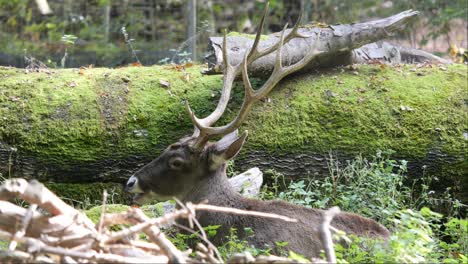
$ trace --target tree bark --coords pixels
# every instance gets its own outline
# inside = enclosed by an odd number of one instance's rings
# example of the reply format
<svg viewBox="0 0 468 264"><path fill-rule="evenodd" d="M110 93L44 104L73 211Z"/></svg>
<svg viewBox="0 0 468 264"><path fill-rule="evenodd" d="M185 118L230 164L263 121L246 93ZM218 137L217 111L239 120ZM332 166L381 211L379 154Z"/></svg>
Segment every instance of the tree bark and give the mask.
<svg viewBox="0 0 468 264"><path fill-rule="evenodd" d="M239 170L245 170L257 165L263 171L273 168L291 178L304 177L322 177L328 174L327 164L330 150L344 164L358 154L369 157L379 150L392 149L396 151L394 158L408 160L411 175L418 177L424 172L436 175L455 188L462 188L464 173L468 170L464 145L467 130L464 126L467 70L465 65L410 67L411 66L386 67L369 65L356 68L345 68L293 76L281 82L268 99L255 105L242 129L249 129L249 137L242 151L234 161ZM156 157L160 151L184 135L191 134L192 126L185 111L184 100L188 99L196 112L203 115L215 108L222 80L216 75L200 75L201 67L193 66L181 71L168 66L110 69L56 70L52 71L27 73L23 70L11 68L0 68L0 172L3 177L26 177L48 182L87 183L98 182L125 182L131 174ZM225 122L234 116L243 98L235 94L226 114Z"/></svg>
<svg viewBox="0 0 468 264"><path fill-rule="evenodd" d="M309 71L313 68L328 67L373 61L381 61L387 63L429 62L448 63L448 61L423 51L395 46L386 42L373 43L391 36L405 28L419 12L409 10L390 17L374 21L356 24L317 26L307 25L300 28L299 32L308 37L293 39L283 46L283 64L288 65L294 64L314 49L326 52L317 59L312 61L303 71ZM227 41L228 59L231 64L235 65L241 62L244 53L250 49L254 40L252 36L246 35L228 36ZM222 45L223 37L211 37L206 58L209 66L208 75L222 72L223 66ZM266 76L273 70L275 54L270 54L253 63L249 68L249 73L253 76ZM280 33L274 33L263 37L259 45L260 50L273 45L279 41Z"/></svg>
<svg viewBox="0 0 468 264"><path fill-rule="evenodd" d="M196 41L196 37L197 31L196 33L197 21L197 4L196 0L189 0L187 3L187 31L188 45L188 49L191 54L190 56L192 60L192 61L196 61L197 56L196 53L196 49L197 45Z"/></svg>

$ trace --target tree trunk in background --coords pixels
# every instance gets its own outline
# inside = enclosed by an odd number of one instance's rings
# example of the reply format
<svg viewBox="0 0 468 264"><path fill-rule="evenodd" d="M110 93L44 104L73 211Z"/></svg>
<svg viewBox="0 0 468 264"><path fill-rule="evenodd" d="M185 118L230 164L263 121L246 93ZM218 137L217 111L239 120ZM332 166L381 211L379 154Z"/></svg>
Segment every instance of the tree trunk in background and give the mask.
<svg viewBox="0 0 468 264"><path fill-rule="evenodd" d="M312 0L302 0L301 3L302 9L303 11L301 24L306 24L310 22L311 20L311 14L313 13L312 4Z"/></svg>
<svg viewBox="0 0 468 264"><path fill-rule="evenodd" d="M202 44L197 46L197 53L198 54L197 62L203 61L203 56L206 51L206 41L209 37L217 34L216 30L214 10L213 9L213 0L201 0L198 2L197 15L198 25L199 29L197 35L197 42Z"/></svg>
<svg viewBox="0 0 468 264"><path fill-rule="evenodd" d="M70 0L64 0L63 16L65 19L69 19L72 11L72 1Z"/></svg>
<svg viewBox="0 0 468 264"><path fill-rule="evenodd" d="M106 42L110 41L109 40L110 21L111 5L112 7L111 1L112 0L109 0L109 1L104 8L104 18L105 16L104 23L104 37Z"/></svg>
<svg viewBox="0 0 468 264"><path fill-rule="evenodd" d="M449 185L460 191L467 168L465 144L466 92L467 70L465 64L442 67L381 67L377 65L335 70L313 74L295 75L280 83L267 101L257 103L242 128L250 131L247 143L235 161L241 171L257 166L263 170L274 169L290 177L322 177L328 175L327 164L330 151L344 163L360 153L369 158L379 150L393 149L397 152L392 157L408 160L410 176L419 177L423 173L437 175L440 187ZM77 183L82 182L125 182L131 174L157 156L160 151L184 135L191 134L192 127L183 102L188 99L197 115L204 116L215 107L221 85L220 75L201 76L199 66L188 67L183 73L168 66L107 69L55 70L51 72L38 72L26 74L22 69L0 68L0 170L2 177L18 176L38 179L42 181ZM237 94L228 108L224 122L234 117L243 97ZM262 82L257 79L252 84L257 85Z"/></svg>
<svg viewBox="0 0 468 264"><path fill-rule="evenodd" d="M290 25L294 25L303 9L302 6L302 1L297 1L283 0L283 4L284 10L283 14L282 25L285 25L286 23Z"/></svg>
<svg viewBox="0 0 468 264"><path fill-rule="evenodd" d="M196 13L197 5L197 1L195 0L188 0L187 3L187 11L188 15L187 18L188 24L187 26L188 50L191 54L191 57L192 61L196 61L197 56L196 51L196 37L197 31L196 33L197 21L197 11Z"/></svg>

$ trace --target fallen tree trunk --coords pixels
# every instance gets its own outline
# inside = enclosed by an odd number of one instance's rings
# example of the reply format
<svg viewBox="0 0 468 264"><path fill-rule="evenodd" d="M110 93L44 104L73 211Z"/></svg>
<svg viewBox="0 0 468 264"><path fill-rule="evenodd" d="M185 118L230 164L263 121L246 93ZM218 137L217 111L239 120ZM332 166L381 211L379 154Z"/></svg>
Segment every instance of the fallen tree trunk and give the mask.
<svg viewBox="0 0 468 264"><path fill-rule="evenodd" d="M421 63L425 62L436 63L449 63L449 61L423 51L396 46L385 42L373 43L389 37L404 29L419 12L408 10L387 18L368 22L343 25L309 25L301 26L298 32L308 37L294 39L285 44L283 48L283 64L288 65L294 64L314 49L324 52L319 58L312 60L310 64L301 71L309 71L313 68L329 67L374 61L379 61L383 63ZM240 63L246 51L249 51L254 41L251 35L234 33L227 37L228 60L234 65ZM210 37L207 59L209 67L208 74L222 73L223 65L222 45L223 37ZM270 54L252 63L248 70L252 76L268 76L274 67L275 54ZM261 50L274 45L279 41L280 33L275 33L262 37L258 47Z"/></svg>
<svg viewBox="0 0 468 264"><path fill-rule="evenodd" d="M392 149L396 151L394 157L409 160L410 174L420 176L425 165L425 171L447 180L447 184L460 188L466 168L465 136L466 86L467 71L465 65L411 67L407 66L394 67L376 65L345 68L320 73L320 76L309 74L297 75L280 83L269 99L255 106L243 128L250 131L247 144L235 162L241 171L257 165L263 171L272 168L291 177L323 176L328 174L327 164L330 151L343 160L352 158L360 152L367 158L380 150ZM20 69L0 67L0 172L3 177L23 176L44 181L76 183L105 182L125 182L132 173L158 155L161 150L182 136L191 133L192 127L184 108L184 99L188 98L196 112L202 116L214 109L221 85L220 75L202 76L199 66L185 68L168 66L111 69L54 70L47 72L26 73ZM242 95L233 95L233 103L229 107L226 119L231 118L242 101Z"/></svg>

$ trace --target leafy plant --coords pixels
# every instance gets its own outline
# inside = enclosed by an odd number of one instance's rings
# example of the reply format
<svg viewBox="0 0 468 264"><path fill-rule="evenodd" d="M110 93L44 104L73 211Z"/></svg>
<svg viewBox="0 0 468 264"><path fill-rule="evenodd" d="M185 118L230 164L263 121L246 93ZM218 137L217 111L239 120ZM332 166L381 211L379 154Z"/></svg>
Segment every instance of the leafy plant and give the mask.
<svg viewBox="0 0 468 264"><path fill-rule="evenodd" d="M397 161L390 158L394 151L379 151L369 160L358 155L353 161L347 161L346 166L342 166L339 161L330 156L329 166L330 176L320 180L313 180L303 179L287 183L283 176L275 172L268 172L273 178L273 182L262 189L261 198L268 199L277 198L308 207L321 208L328 208L332 206L338 206L343 210L358 213L382 221L387 225L387 218L395 211L405 208L412 208L418 210L425 206L438 205L448 206L451 210L450 215L458 215L465 205L452 197L450 187L440 196L429 188L436 178L425 175L413 181L412 186L404 183L410 181L407 176L407 164L405 160Z"/></svg>
<svg viewBox="0 0 468 264"><path fill-rule="evenodd" d="M227 162L227 166L226 171L228 177L232 177L238 175L240 172L236 170L234 162L234 160L230 160Z"/></svg>
<svg viewBox="0 0 468 264"><path fill-rule="evenodd" d="M141 65L141 63L137 55L137 50L134 49L132 44L135 40L129 37L129 34L128 34L125 26L122 26L121 28L121 32L124 38L125 42L127 45L137 63Z"/></svg>
<svg viewBox="0 0 468 264"><path fill-rule="evenodd" d="M269 255L272 248L265 247L265 249L255 247L254 245L250 245L246 240L239 239L238 232L237 228L231 228L229 234L226 236L227 242L226 242L218 248L221 255L224 259L228 259L231 255L237 252L242 252L247 251L254 256L261 255ZM243 231L248 237L256 235L252 229L247 227Z"/></svg>
<svg viewBox="0 0 468 264"><path fill-rule="evenodd" d="M223 244L217 248L222 258L226 260L235 253L248 251L250 253L254 256L261 255L269 255L271 250L270 248L266 247L266 249L257 248L254 246L249 244L248 241L240 239L238 234L239 230L235 228L231 228L226 236ZM200 232L190 234L184 233L176 232L168 238L175 244L177 248L181 249L185 249L194 245L199 242L203 242L200 238ZM203 228L208 238L209 239L213 239L218 233L218 229L222 226L218 225L211 225ZM254 236L254 231L250 228L247 227L242 230L248 236ZM285 246L286 244L280 242L280 247L281 245Z"/></svg>
<svg viewBox="0 0 468 264"><path fill-rule="evenodd" d="M348 236L352 241L349 247L345 247L339 244L334 245L340 262L345 263L392 262L399 263L456 263L466 262L466 239L467 235L466 226L466 220L460 220L450 221L442 225L440 222L443 216L441 214L432 212L429 208L425 207L418 211L407 209L396 211L390 220L393 222L392 228L393 232L386 246L384 241L361 238L354 236ZM445 235L449 235L449 232L455 238L448 243L440 239ZM449 223L454 224L455 229L445 228ZM464 230L459 223L465 221L465 225ZM461 247L465 247L463 252ZM465 240L458 240L461 238Z"/></svg>
<svg viewBox="0 0 468 264"><path fill-rule="evenodd" d="M76 40L77 40L77 37L73 35L63 35L61 39L61 43L62 41L65 45L65 51L64 55L61 60L61 64L62 68L65 68L66 60L68 56L68 49L69 47L74 45Z"/></svg>
<svg viewBox="0 0 468 264"><path fill-rule="evenodd" d="M269 199L278 198L300 205L318 208L326 208L336 205L340 206L342 210L358 213L376 219L391 229L392 235L387 245L382 241L362 238L350 235L340 237L351 241L347 246L336 244L335 249L339 260L343 263L394 262L435 262L458 263L466 260L468 245L467 219L459 219L461 212L467 206L452 197L450 188L440 195L431 190L434 181L439 180L435 177L424 174L418 180L414 180L412 185L404 184L408 182L406 161L397 161L390 158L392 151L379 152L369 160L358 156L354 161L348 161L344 167L330 156L330 177L320 180L300 180L287 182L281 174L272 171L268 172L273 178L272 183L262 189L262 199ZM441 206L451 208L444 211L446 216L432 211L426 206Z"/></svg>

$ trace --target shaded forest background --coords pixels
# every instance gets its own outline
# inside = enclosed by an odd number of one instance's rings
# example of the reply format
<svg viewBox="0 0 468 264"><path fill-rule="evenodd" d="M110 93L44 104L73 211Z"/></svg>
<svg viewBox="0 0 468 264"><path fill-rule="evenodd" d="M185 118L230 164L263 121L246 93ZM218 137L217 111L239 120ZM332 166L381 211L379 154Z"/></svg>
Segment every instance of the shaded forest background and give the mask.
<svg viewBox="0 0 468 264"><path fill-rule="evenodd" d="M32 56L50 67L76 67L88 65L114 67L134 62L138 60L144 65L160 64L188 60L194 60L202 62L209 36L220 35L223 29L246 33L254 33L262 10L266 1L220 0L99 0L84 1L80 0L47 0L51 11L48 15L40 11L35 1L23 0L0 0L0 65L23 67L27 66ZM376 0L352 1L326 0L270 0L270 10L265 33L279 31L285 23L294 23L302 11L302 23L315 22L323 25L364 21L387 16L408 9L413 9L421 11L419 19L403 33L394 37L392 42L406 46L423 49L448 58L450 50L467 47L467 0L445 1L424 0L412 1L396 0L392 1ZM196 43L195 53L191 48Z"/></svg>

